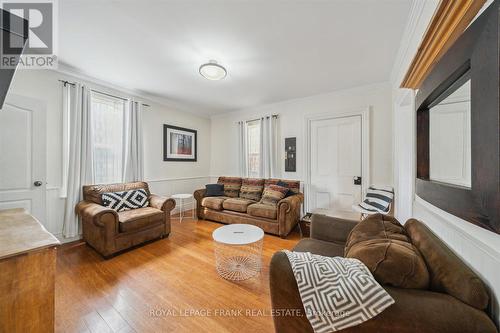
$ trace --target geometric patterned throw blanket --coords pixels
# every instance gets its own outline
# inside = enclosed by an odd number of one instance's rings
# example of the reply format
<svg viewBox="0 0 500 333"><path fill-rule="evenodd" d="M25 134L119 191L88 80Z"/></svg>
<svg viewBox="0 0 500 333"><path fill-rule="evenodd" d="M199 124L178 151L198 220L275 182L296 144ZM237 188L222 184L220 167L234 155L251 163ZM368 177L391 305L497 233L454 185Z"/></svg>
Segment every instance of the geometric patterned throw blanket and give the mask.
<svg viewBox="0 0 500 333"><path fill-rule="evenodd" d="M334 257L326 257L305 252L293 252L284 250L290 262L298 287L307 317L315 333L323 333L332 332L358 325L374 317L396 301L380 286L366 266L359 260L350 258Z"/></svg>

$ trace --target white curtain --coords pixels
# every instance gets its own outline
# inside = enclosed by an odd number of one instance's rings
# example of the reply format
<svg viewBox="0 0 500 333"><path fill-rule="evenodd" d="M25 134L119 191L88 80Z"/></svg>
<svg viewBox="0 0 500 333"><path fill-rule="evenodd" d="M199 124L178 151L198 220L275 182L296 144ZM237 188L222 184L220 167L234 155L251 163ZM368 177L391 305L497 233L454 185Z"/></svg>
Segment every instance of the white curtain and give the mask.
<svg viewBox="0 0 500 333"><path fill-rule="evenodd" d="M271 115L260 118L260 164L259 173L261 178L280 178L279 155L278 151L279 147L278 120L278 115Z"/></svg>
<svg viewBox="0 0 500 333"><path fill-rule="evenodd" d="M237 123L238 135L238 161L239 173L241 177L248 177L247 153L246 122L244 121L240 121Z"/></svg>
<svg viewBox="0 0 500 333"><path fill-rule="evenodd" d="M65 84L63 87L63 111L67 120L68 130L68 140L67 144L68 150L67 178L66 183L66 197L63 228L62 232L64 237L74 237L79 235L81 228L75 211L75 207L82 197L82 185L91 184L93 179L92 146L90 100L90 89L83 85L77 83L73 84Z"/></svg>
<svg viewBox="0 0 500 333"><path fill-rule="evenodd" d="M144 169L143 146L142 123L142 118L143 106L141 102L129 100L127 104L125 118L124 145L123 182L136 181L142 181L144 178Z"/></svg>

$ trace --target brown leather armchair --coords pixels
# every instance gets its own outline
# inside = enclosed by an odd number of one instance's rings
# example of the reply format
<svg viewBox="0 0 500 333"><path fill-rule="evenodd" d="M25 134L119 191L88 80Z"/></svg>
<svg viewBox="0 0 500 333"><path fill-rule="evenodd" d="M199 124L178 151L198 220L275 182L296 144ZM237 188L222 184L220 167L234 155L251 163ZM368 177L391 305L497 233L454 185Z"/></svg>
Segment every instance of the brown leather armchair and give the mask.
<svg viewBox="0 0 500 333"><path fill-rule="evenodd" d="M151 240L165 237L169 235L171 229L170 222L170 214L175 206L175 200L151 194L147 183L142 182L131 183L83 186L83 194L84 200L77 204L76 213L81 217L83 233L83 239L100 254L107 258L121 251ZM102 194L108 192L128 191L135 189L144 189L149 197L149 207L119 212L106 207L102 206Z"/></svg>

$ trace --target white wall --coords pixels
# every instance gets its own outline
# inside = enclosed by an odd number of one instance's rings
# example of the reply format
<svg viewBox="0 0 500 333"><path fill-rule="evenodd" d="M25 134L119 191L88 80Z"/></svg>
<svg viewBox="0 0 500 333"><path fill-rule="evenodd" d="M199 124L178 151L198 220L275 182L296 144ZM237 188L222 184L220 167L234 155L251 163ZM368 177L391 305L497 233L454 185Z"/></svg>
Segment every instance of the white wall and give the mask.
<svg viewBox="0 0 500 333"><path fill-rule="evenodd" d="M305 137L305 120L307 116L318 114L338 114L370 107L371 154L370 158L371 172L371 182L392 185L392 120L391 91L389 83L376 84L349 89L271 104L249 109L241 110L212 117L212 144L211 175L215 176L226 175L238 175L237 152L237 134L236 121L254 119L267 114L280 114L280 136L281 172L283 178L305 180L305 149L304 145ZM284 141L285 137L297 137L297 172L284 172Z"/></svg>
<svg viewBox="0 0 500 333"><path fill-rule="evenodd" d="M401 209L396 211L397 217L403 219L412 216L420 220L430 227L441 239L479 275L491 290L492 304L490 312L496 323L499 327L500 310L498 303L500 299L500 235L487 231L459 218L447 213L416 196L414 192L416 154L415 149L415 125L414 92L398 88L412 59L416 52L423 35L438 4L437 0L423 0L414 2L408 26L403 36L398 56L391 77L394 112L394 141L399 143L395 146L394 156L396 193L396 199L405 201L395 205ZM492 1L488 1L485 6L490 5Z"/></svg>
<svg viewBox="0 0 500 333"><path fill-rule="evenodd" d="M47 139L47 219L43 222L47 229L58 237L62 231L64 199L59 198L59 189L61 185L62 165L61 155L62 147L62 84L58 79L84 82L98 90L125 97L133 96L151 106L145 108L143 117L144 127L144 140L145 180L149 182L152 192L162 195L167 195L184 192L191 193L208 182L210 162L210 119L190 113L177 110L140 96L135 96L130 92L115 87L111 88L91 81L87 78L78 78L54 71L44 70L18 70L15 75L9 93L38 99L47 103ZM198 162L163 162L163 124L169 124L198 130Z"/></svg>

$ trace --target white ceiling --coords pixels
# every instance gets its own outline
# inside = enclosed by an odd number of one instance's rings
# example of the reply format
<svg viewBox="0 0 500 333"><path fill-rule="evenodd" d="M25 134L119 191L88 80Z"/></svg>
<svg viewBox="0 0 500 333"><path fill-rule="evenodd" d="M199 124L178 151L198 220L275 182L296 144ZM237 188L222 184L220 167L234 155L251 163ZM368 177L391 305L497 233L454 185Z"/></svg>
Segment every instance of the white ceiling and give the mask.
<svg viewBox="0 0 500 333"><path fill-rule="evenodd" d="M59 57L62 62L87 75L128 89L132 89L167 99L200 113L213 114L327 92L335 90L388 80L409 12L412 0L319 0L299 1L255 0L211 1L207 0L145 1L62 0L58 2L60 7L59 32ZM228 69L228 76L222 81L208 81L199 75L198 66L213 58Z"/></svg>

